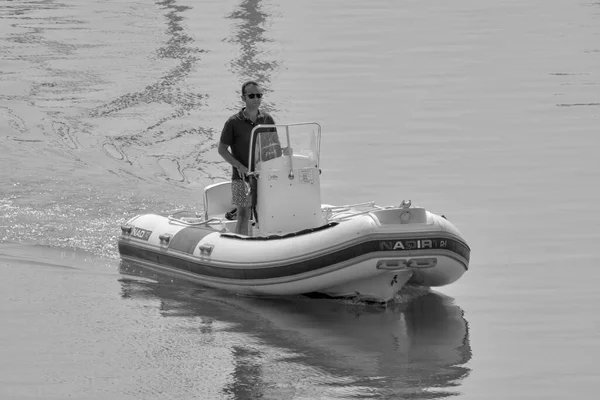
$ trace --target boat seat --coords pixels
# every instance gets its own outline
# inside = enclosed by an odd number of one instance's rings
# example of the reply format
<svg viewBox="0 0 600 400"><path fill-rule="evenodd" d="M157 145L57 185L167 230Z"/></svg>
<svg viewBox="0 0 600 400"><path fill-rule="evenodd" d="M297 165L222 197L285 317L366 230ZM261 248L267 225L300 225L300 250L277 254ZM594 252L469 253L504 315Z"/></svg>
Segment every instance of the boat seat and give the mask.
<svg viewBox="0 0 600 400"><path fill-rule="evenodd" d="M212 218L222 218L226 212L230 211L231 209L235 207L232 203L231 185L231 181L225 181L206 186L204 190L204 202L205 220Z"/></svg>

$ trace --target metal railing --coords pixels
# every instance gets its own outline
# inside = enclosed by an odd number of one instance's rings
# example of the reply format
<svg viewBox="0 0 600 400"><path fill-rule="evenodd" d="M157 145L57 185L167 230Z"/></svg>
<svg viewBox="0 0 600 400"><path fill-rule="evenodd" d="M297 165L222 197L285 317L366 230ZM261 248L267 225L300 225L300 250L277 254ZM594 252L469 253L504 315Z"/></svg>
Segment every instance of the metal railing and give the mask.
<svg viewBox="0 0 600 400"><path fill-rule="evenodd" d="M391 206L385 207L377 206L373 200L369 202L337 206L327 206L322 208L322 210L325 214L325 219L329 222L337 222L352 218L359 215L362 215L381 210L391 208Z"/></svg>

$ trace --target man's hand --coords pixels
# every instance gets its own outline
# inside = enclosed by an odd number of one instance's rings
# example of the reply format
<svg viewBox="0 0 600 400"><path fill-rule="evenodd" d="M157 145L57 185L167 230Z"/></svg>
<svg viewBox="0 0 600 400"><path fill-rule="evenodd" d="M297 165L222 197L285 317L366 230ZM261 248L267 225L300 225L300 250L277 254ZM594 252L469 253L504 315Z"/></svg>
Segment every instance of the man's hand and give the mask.
<svg viewBox="0 0 600 400"><path fill-rule="evenodd" d="M240 177L244 178L248 172L248 168L244 166L241 162L237 168L238 172L240 176Z"/></svg>
<svg viewBox="0 0 600 400"><path fill-rule="evenodd" d="M290 147L286 147L282 149L282 151L283 155L288 155L286 156L293 155L293 149Z"/></svg>

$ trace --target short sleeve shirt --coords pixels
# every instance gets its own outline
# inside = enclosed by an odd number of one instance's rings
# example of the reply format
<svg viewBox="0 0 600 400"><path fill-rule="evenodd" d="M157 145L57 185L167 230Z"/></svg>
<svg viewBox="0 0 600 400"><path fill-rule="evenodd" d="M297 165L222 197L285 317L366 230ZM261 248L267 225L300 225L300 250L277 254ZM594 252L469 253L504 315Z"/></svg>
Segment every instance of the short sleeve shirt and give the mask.
<svg viewBox="0 0 600 400"><path fill-rule="evenodd" d="M253 122L244 115L244 108L237 113L230 117L226 122L221 133L220 142L230 147L232 155L247 168L249 164L249 154L251 135L252 130L255 126L263 124L275 124L274 120L270 114L259 110L256 122ZM232 180L237 180L241 179L236 168L232 168Z"/></svg>

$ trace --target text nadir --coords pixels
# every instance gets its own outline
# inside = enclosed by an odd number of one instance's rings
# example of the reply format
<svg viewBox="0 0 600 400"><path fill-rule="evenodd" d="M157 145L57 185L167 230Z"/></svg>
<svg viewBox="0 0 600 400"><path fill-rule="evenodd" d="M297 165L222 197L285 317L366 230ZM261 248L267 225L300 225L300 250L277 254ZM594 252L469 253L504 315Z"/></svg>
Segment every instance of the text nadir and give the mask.
<svg viewBox="0 0 600 400"><path fill-rule="evenodd" d="M139 239L147 241L153 232L151 231L135 227L131 233L131 236Z"/></svg>
<svg viewBox="0 0 600 400"><path fill-rule="evenodd" d="M448 248L448 240L444 239L409 239L407 240L396 240L380 241L379 246L380 250L388 251L391 250L402 250L425 249L431 249Z"/></svg>

